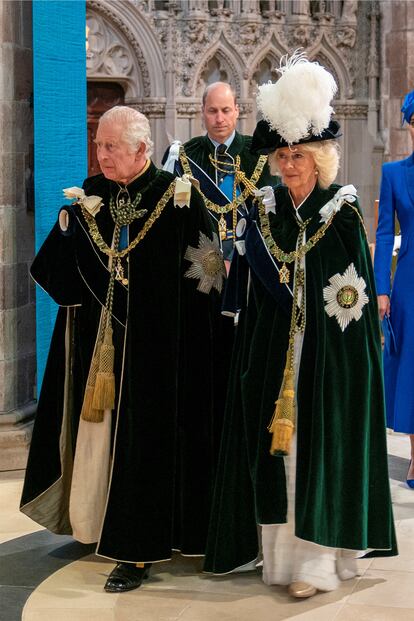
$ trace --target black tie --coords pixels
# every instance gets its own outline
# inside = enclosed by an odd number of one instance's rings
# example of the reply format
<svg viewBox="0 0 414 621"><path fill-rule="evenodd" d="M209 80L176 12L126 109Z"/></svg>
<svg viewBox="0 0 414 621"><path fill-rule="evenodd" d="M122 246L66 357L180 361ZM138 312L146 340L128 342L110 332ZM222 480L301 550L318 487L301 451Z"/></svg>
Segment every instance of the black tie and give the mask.
<svg viewBox="0 0 414 621"><path fill-rule="evenodd" d="M231 174L234 172L231 166L233 162L232 158L227 152L227 146L224 144L219 144L216 151L216 155L217 161L219 165L220 170L218 170L218 183L220 186L223 181L226 174Z"/></svg>

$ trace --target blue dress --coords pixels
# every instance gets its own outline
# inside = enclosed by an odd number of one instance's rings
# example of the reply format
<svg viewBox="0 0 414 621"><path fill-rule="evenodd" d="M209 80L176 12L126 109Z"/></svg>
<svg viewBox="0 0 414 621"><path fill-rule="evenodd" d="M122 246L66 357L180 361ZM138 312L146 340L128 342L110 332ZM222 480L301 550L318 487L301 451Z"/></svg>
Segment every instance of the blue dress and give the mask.
<svg viewBox="0 0 414 621"><path fill-rule="evenodd" d="M386 343L384 350L384 366L387 426L399 432L414 434L414 153L405 160L383 164L379 208L379 220L377 229L374 268L378 295L385 294L390 296L391 301L390 324L395 340ZM395 227L395 216L397 216L401 230L401 247L399 251L396 270L391 289L391 265Z"/></svg>

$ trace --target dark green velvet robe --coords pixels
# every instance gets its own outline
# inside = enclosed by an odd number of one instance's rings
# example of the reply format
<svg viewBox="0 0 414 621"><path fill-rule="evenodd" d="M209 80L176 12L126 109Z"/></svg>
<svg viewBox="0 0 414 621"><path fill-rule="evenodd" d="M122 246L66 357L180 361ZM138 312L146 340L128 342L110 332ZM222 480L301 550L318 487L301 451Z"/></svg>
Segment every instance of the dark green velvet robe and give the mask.
<svg viewBox="0 0 414 621"><path fill-rule="evenodd" d="M193 189L190 208L175 208L171 199L144 239L129 253L128 288L116 281L113 311L117 405L113 413L112 468L106 511L97 548L97 554L118 560L141 562L169 559L174 548L185 554L203 554L221 426L225 384L222 379L218 346L221 340L220 294L213 288L208 296L196 290L198 281L183 276L190 264L184 257L188 245L198 247L200 231L212 238L212 226L200 195ZM68 509L73 460L80 411L100 315L108 284L107 258L93 243L79 206L69 207L71 222L66 236L56 224L32 265L32 276L60 305L37 411L21 504L22 511L56 533L72 533ZM149 215L174 178L171 174L159 171L151 164L148 170L128 186L132 200L138 191L143 192L140 208L148 208ZM119 186L100 175L84 181L86 195L100 195L105 203L95 218L107 244L111 244L114 226L108 207L110 194L116 195ZM129 225L129 241L134 239L146 220L146 215ZM66 429L62 428L64 408L68 412Z"/></svg>
<svg viewBox="0 0 414 621"><path fill-rule="evenodd" d="M212 165L209 156L215 156L215 147L206 134L191 139L183 145L186 155L198 165L215 183L216 175L215 169ZM227 151L234 159L239 155L241 168L250 180L257 164L259 155L250 151L252 136L242 135L236 131L233 141ZM234 318L222 317L222 331L224 335L222 343L222 359L223 379L227 378L233 344L234 330ZM279 181L278 177L271 176L267 161L256 184L258 188L268 185L273 186ZM213 184L211 189L208 193L202 185L206 196L215 203L220 201L216 195L217 189ZM219 215L209 210L214 229L218 235ZM229 230L233 227L231 211L224 216ZM241 205L238 211L238 221L246 209ZM251 201L249 197L245 202L248 210L251 206ZM178 175L183 172L180 165ZM194 176L198 179L198 174L194 170Z"/></svg>
<svg viewBox="0 0 414 621"><path fill-rule="evenodd" d="M206 135L196 137L183 144L186 153L188 157L195 161L214 181L215 178L215 170L210 161L209 155L214 156L215 148L209 137ZM250 151L252 137L235 132L235 136L227 152L234 158L238 155L240 155L241 170L250 178L256 166L259 155ZM258 188L268 185L274 186L277 182L278 178L271 175L267 162L257 183Z"/></svg>
<svg viewBox="0 0 414 621"><path fill-rule="evenodd" d="M215 185L216 177L216 171L210 160L210 155L215 157L215 146L207 135L196 137L183 144L183 147L188 158L197 164L207 175L212 181L211 186L206 186L201 181L201 188L205 195L213 202L222 205L228 201L220 202L219 193ZM234 138L231 144L227 149L227 153L235 160L236 156L240 155L240 168L246 175L248 179L250 179L258 163L259 155L250 151L252 137L235 132ZM256 182L256 187L261 188L265 186L275 186L279 181L278 177L272 176L269 169L268 163L266 162L261 173ZM238 209L238 220L245 214L245 208L250 209L252 204L249 196L245 202L245 206L241 205ZM233 229L232 213L230 212L224 215L228 230ZM218 221L221 216L210 210L210 214L216 231L218 231ZM189 162L194 177L200 179L196 169L189 160ZM225 257L229 256L229 246L225 247ZM244 190L243 184L239 189ZM225 242L229 244L231 248L231 242ZM179 166L180 171L183 167Z"/></svg>
<svg viewBox="0 0 414 621"><path fill-rule="evenodd" d="M298 374L297 401L297 460L295 506L295 533L299 538L326 546L359 550L373 549L375 554L395 554L395 538L388 477L379 321L370 253L363 228L357 213L345 203L324 236L305 256L306 325ZM205 566L206 571L225 573L256 558L258 553L257 524L285 523L287 519L287 495L284 458L269 455L271 436L267 429L280 389L287 351L291 308L277 302L281 297L271 293L268 276L258 258L256 224L260 227L258 215L254 212L246 237L246 254L250 267L250 285L247 306L242 310L230 377L230 384L208 542ZM326 315L323 291L333 274L342 274L352 262L365 281L369 302L363 307L361 319L352 321L342 333L336 318ZM294 208L284 186L275 188L276 214L269 214L272 234L279 247L287 251L295 250L299 230ZM340 186L332 186L327 191L315 189L299 210L302 220L310 219L306 232L307 240L321 227L319 210L338 190ZM275 269L275 287L280 287Z"/></svg>

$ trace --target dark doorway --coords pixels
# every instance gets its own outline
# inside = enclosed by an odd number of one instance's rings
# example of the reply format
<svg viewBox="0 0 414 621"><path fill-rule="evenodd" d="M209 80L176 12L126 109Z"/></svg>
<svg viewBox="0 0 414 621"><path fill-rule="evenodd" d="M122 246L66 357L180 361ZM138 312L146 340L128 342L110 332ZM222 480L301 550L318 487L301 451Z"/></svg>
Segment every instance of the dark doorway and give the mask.
<svg viewBox="0 0 414 621"><path fill-rule="evenodd" d="M110 82L88 82L87 87L87 120L88 142L88 176L97 174L101 172L96 155L96 148L94 143L98 122L101 115L107 110L117 105L124 105L124 90L119 84Z"/></svg>

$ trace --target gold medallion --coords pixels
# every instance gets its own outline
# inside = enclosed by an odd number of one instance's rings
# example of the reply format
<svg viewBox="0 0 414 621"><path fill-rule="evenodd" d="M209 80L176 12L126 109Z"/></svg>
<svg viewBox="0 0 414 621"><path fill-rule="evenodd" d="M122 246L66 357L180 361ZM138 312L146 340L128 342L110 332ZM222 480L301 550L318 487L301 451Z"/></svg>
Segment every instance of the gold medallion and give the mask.
<svg viewBox="0 0 414 621"><path fill-rule="evenodd" d="M357 289L350 285L346 285L339 289L336 298L338 303L340 307L348 309L353 308L357 304L359 295Z"/></svg>
<svg viewBox="0 0 414 621"><path fill-rule="evenodd" d="M124 279L124 271L123 267L119 258L118 257L115 267L115 279L122 282Z"/></svg>
<svg viewBox="0 0 414 621"><path fill-rule="evenodd" d="M282 284L289 284L290 277L290 273L285 263L284 263L282 267L279 272L279 277L281 285Z"/></svg>
<svg viewBox="0 0 414 621"><path fill-rule="evenodd" d="M223 242L226 239L227 235L227 228L226 221L223 214L222 213L218 222L218 230L220 238Z"/></svg>
<svg viewBox="0 0 414 621"><path fill-rule="evenodd" d="M205 273L208 277L214 278L221 273L222 269L223 261L221 254L214 249L212 249L206 253L203 257L201 262Z"/></svg>

